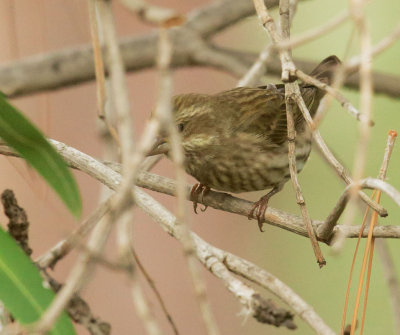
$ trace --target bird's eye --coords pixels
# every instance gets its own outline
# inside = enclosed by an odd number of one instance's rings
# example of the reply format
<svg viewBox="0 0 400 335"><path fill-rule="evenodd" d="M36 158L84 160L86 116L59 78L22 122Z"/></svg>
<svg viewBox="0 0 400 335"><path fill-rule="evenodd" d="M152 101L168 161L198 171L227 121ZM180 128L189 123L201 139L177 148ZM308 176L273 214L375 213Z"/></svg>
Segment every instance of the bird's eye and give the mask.
<svg viewBox="0 0 400 335"><path fill-rule="evenodd" d="M181 124L178 124L178 131L181 132L182 132L184 128L184 124L183 123L179 123Z"/></svg>

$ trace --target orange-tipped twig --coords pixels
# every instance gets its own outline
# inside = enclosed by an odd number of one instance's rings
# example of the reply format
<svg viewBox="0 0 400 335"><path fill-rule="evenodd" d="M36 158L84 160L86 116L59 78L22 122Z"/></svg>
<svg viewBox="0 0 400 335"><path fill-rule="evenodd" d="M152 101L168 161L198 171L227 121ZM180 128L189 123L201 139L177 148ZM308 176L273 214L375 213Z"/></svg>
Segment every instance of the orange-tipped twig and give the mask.
<svg viewBox="0 0 400 335"><path fill-rule="evenodd" d="M377 224L377 213L373 212L371 217L368 236L364 253L357 291L356 300L354 308L352 321L350 335L354 335L356 327L357 322L357 318L361 297L362 289L364 281L366 267L368 258L369 258L368 275L367 273L364 300L363 313L361 325L360 334L362 334L362 330L364 325L366 307L371 271L370 267L372 262L374 248L374 239L375 239L372 235L373 229ZM379 203L381 192L377 190L375 200Z"/></svg>
<svg viewBox="0 0 400 335"><path fill-rule="evenodd" d="M354 335L357 324L357 318L366 269L368 259L368 265L365 289L360 334L362 334L364 326L370 279L372 268L372 264L375 241L375 239L372 235L373 229L377 224L378 216L376 212L373 212L371 218L369 228L368 236L363 258L356 298L350 332L351 335ZM345 303L341 328L341 334L345 333L344 332L350 287L356 258L362 233L364 229L369 208L367 208L363 219L362 226L354 254L347 287ZM383 161L378 177L378 178L383 180L385 179L389 161L397 134L396 132L391 130L389 132L387 144ZM378 204L381 196L381 191L375 190L371 196Z"/></svg>
<svg viewBox="0 0 400 335"><path fill-rule="evenodd" d="M368 207L367 207L363 218L361 227L359 235L357 241L355 251L353 257L352 264L350 270L349 278L346 293L345 303L344 308L342 320L341 330L341 334L343 334L345 329L346 316L348 304L351 282L357 254L361 239L362 233L363 233L370 208ZM376 191L374 191L371 197L375 195Z"/></svg>

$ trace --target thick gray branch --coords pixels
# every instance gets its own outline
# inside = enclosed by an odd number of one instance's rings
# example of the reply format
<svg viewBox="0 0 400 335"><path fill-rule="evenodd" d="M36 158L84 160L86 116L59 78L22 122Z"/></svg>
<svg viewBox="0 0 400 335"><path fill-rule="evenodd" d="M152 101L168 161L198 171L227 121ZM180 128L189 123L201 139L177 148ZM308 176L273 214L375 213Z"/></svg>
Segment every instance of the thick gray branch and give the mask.
<svg viewBox="0 0 400 335"><path fill-rule="evenodd" d="M225 0L208 5L190 14L187 24L181 27L171 29L171 38L174 52L171 66L176 68L190 66L209 66L230 73L237 77L241 77L257 58L257 54L247 53L221 48L212 45L206 38L254 13L251 1L245 0ZM10 97L16 97L48 90L52 90L83 83L95 79L92 49L90 45L78 47L34 56L0 66L0 90ZM153 67L155 63L155 59L157 44L157 33L149 33L138 37L125 38L120 40L121 51L127 70L131 72L135 72ZM386 94L393 97L400 97L400 78L392 75L375 72L373 76L375 92ZM272 58L267 64L268 74L278 76L282 73L279 60ZM316 66L316 62L294 59L296 65L306 73ZM346 80L345 85L351 88L358 88L358 75L354 75ZM276 5L277 1L266 1L269 7Z"/></svg>
<svg viewBox="0 0 400 335"><path fill-rule="evenodd" d="M187 27L195 30L205 38L218 32L234 24L245 17L252 15L254 15L254 6L252 2L248 0L224 0L222 1L216 1L201 9L193 11L189 16L189 20ZM279 0L266 0L266 3L269 8L275 7L279 4Z"/></svg>

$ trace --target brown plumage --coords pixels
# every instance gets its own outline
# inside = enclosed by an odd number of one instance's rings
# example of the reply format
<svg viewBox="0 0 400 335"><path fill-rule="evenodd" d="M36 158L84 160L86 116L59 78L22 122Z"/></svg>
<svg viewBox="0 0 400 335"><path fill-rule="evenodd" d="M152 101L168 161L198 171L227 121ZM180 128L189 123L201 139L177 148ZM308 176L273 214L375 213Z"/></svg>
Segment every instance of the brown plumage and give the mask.
<svg viewBox="0 0 400 335"><path fill-rule="evenodd" d="M188 94L178 95L173 98L175 120L182 137L182 145L185 155L185 170L200 182L191 190L194 196L204 195L209 188L236 193L261 190L272 188L270 192L255 203L249 217L255 212L261 229L268 200L272 195L280 191L285 183L290 179L287 138L287 125L285 103L285 92L283 84L269 85L256 88L240 87L212 95L202 94ZM301 171L309 156L311 148L311 134L299 109L295 107L294 115L296 134L296 153L297 172ZM321 62L312 72L312 76L327 84L331 82L335 67L341 63L336 56L330 56ZM313 117L325 92L311 85L301 83L300 87L303 98ZM164 140L151 154L163 152L168 154L168 143Z"/></svg>

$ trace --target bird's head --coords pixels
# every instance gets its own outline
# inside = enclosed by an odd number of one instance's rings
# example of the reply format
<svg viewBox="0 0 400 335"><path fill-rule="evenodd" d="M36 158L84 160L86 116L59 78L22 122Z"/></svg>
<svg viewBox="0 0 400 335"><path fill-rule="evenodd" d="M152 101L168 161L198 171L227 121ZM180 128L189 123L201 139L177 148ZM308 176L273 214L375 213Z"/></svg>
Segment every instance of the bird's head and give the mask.
<svg viewBox="0 0 400 335"><path fill-rule="evenodd" d="M174 121L181 138L182 147L186 151L194 147L198 147L203 145L209 141L209 134L211 130L216 128L214 113L209 113L212 111L212 107L209 102L209 96L200 94L185 94L174 96L172 100L172 109ZM168 155L170 148L169 140L165 131L160 133L155 142L152 149L148 155L164 154Z"/></svg>

